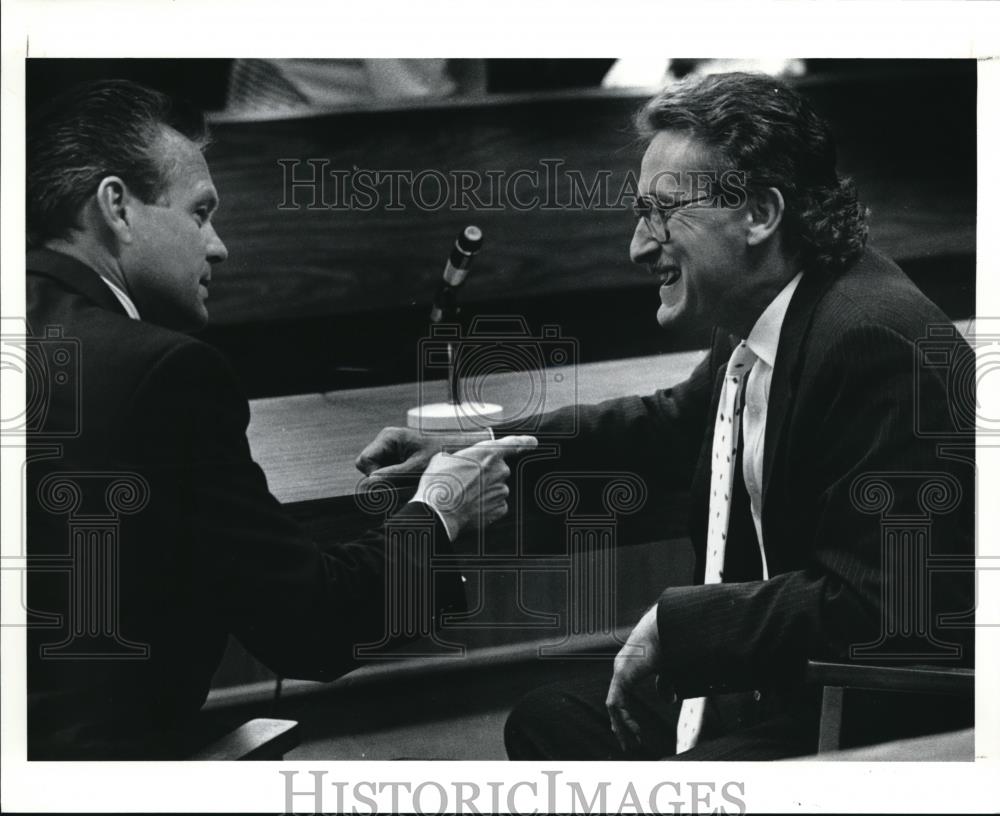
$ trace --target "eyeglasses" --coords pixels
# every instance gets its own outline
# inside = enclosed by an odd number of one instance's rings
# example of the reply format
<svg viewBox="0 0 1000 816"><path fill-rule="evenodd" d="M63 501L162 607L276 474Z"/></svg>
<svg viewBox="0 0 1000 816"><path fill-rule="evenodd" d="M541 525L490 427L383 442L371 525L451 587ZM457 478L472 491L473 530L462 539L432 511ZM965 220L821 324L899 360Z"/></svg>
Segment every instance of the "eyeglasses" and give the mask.
<svg viewBox="0 0 1000 816"><path fill-rule="evenodd" d="M650 198L638 198L633 208L634 213L637 219L641 219L650 235L659 243L665 243L671 239L667 225L668 220L679 210L712 198L714 196L706 195L688 201L666 206Z"/></svg>

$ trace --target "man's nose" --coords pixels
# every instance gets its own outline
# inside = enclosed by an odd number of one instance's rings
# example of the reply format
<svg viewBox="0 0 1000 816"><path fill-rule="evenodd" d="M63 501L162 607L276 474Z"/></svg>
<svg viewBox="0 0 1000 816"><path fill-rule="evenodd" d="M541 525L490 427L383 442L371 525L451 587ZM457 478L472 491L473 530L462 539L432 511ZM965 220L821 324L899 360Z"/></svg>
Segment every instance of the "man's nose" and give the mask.
<svg viewBox="0 0 1000 816"><path fill-rule="evenodd" d="M660 244L652 235L644 219L639 219L634 231L630 245L630 257L633 262L639 264L652 262L660 253Z"/></svg>
<svg viewBox="0 0 1000 816"><path fill-rule="evenodd" d="M219 263L225 261L228 257L228 250L216 231L214 227L210 225L209 228L211 231L207 247L207 256L210 263Z"/></svg>

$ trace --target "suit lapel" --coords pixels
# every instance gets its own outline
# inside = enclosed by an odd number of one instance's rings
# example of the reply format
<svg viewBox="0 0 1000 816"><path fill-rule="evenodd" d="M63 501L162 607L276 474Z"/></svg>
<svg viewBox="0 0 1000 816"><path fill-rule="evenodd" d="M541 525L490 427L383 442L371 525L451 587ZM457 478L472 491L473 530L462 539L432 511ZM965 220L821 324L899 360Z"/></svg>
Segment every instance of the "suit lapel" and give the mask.
<svg viewBox="0 0 1000 816"><path fill-rule="evenodd" d="M112 291L94 270L80 261L67 255L46 249L35 249L27 251L26 268L29 274L41 274L56 280L64 286L83 295L100 307L125 315L124 308Z"/></svg>
<svg viewBox="0 0 1000 816"><path fill-rule="evenodd" d="M832 282L832 276L819 272L807 270L792 297L782 325L768 401L764 446L762 489L762 507L766 507L769 486L776 456L785 435L785 424L798 382L806 338L816 306Z"/></svg>

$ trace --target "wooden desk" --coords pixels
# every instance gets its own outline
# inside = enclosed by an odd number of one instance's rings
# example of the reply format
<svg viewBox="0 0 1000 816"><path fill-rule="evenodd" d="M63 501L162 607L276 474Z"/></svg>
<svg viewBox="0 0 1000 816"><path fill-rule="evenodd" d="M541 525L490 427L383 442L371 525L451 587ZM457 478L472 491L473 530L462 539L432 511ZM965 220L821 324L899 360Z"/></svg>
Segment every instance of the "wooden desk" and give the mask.
<svg viewBox="0 0 1000 816"><path fill-rule="evenodd" d="M265 471L271 491L283 503L352 495L361 475L354 466L355 457L383 426L406 424L406 410L420 403L443 399L443 383L426 383L422 399L420 383L408 383L383 387L251 400L251 418L248 437L254 458ZM558 385L550 380L541 389L537 371L491 375L484 383L481 395L511 410L534 406L549 410L576 403L589 403L627 394L647 394L685 379L705 352L694 351L580 365Z"/></svg>
<svg viewBox="0 0 1000 816"><path fill-rule="evenodd" d="M422 402L418 382L390 386L258 399L250 401L251 419L247 434L253 456L264 470L272 493L283 503L306 532L317 540L348 540L373 524L373 517L359 512L350 499L361 476L353 464L357 455L385 425L405 425L406 410ZM586 403L628 394L647 394L685 379L705 352L694 351L580 365L566 387L546 387L542 407L552 409L579 402ZM666 585L688 582L694 560L681 538L685 512L675 512L676 523L663 527L660 539L624 548L618 557L621 597L629 601L619 606L620 621L631 624L641 612L630 605L649 606ZM214 689L240 687L256 682L273 681L273 676L236 642L232 641L213 683ZM463 643L470 650L548 636L536 629L474 628L449 630L449 639ZM523 403L533 381L525 374L493 375L485 385L482 395L508 408ZM566 614L565 587L559 576L535 577L526 591L532 607L550 613ZM524 599L509 593L489 596L489 610L502 621ZM444 383L432 383L427 402L443 399ZM659 503L658 510L668 515L684 497Z"/></svg>

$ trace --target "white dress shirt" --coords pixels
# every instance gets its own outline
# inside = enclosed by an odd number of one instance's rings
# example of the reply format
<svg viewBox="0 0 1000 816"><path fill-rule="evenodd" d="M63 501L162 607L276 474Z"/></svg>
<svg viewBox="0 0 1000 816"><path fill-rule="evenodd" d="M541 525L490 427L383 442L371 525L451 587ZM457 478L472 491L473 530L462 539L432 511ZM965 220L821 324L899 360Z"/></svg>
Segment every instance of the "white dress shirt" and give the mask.
<svg viewBox="0 0 1000 816"><path fill-rule="evenodd" d="M121 304L130 318L137 320L141 319L138 311L134 303L128 295L119 287L107 278L101 276L101 280L106 284Z"/></svg>
<svg viewBox="0 0 1000 816"><path fill-rule="evenodd" d="M743 476L750 497L751 511L761 555L764 580L769 577L767 564L763 546L762 523L761 519L764 443L770 387L782 325L791 299L802 277L801 271L785 287L768 306L757 320L746 340L747 347L758 357L747 378L745 400L742 420L743 444Z"/></svg>

